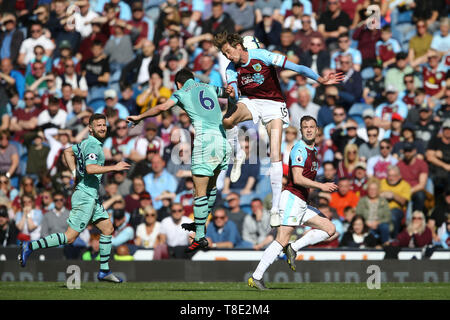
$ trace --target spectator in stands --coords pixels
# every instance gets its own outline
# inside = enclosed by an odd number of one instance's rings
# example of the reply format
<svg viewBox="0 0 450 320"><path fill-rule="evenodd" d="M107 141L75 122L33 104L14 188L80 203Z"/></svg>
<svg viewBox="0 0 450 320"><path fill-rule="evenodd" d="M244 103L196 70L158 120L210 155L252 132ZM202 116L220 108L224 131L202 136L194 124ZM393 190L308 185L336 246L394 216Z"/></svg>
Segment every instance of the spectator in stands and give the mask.
<svg viewBox="0 0 450 320"><path fill-rule="evenodd" d="M361 159L358 153L358 146L355 144L347 144L344 150L343 159L338 162L337 169L337 175L339 179L344 178L349 178L353 177L356 166Z"/></svg>
<svg viewBox="0 0 450 320"><path fill-rule="evenodd" d="M139 194L138 205L133 209L129 211L127 210L125 211L130 212L130 224L135 230L137 226L144 221L145 210L144 209L149 206L152 206L152 200L151 196L148 192L144 191ZM130 198L125 198L126 207L124 208L130 207L128 202L126 201ZM158 221L160 221L167 216L161 217L158 216Z"/></svg>
<svg viewBox="0 0 450 320"><path fill-rule="evenodd" d="M372 178L367 183L367 196L362 197L359 201L356 207L356 214L364 217L367 225L380 241L383 244L389 241L390 235L392 228L392 218L388 203L384 197L380 196L380 182L376 178Z"/></svg>
<svg viewBox="0 0 450 320"><path fill-rule="evenodd" d="M398 163L398 167L400 171L402 177L411 187L410 191L413 211L420 211L425 212L426 188L428 177L428 164L423 160L418 158L416 150L413 144L404 144L403 151L403 159Z"/></svg>
<svg viewBox="0 0 450 320"><path fill-rule="evenodd" d="M382 62L383 69L385 69L392 65L401 58L401 60L406 60L406 55L402 53L401 57L397 54L401 53L401 46L397 40L392 37L392 33L390 25L385 25L381 30L381 38L376 44L376 52L377 60Z"/></svg>
<svg viewBox="0 0 450 320"><path fill-rule="evenodd" d="M210 223L207 228L206 237L209 243L209 248L226 248L230 249L235 248L252 248L252 243L243 240L239 231L237 227L233 221L229 220L226 210L220 207L215 209L213 215L213 223Z"/></svg>
<svg viewBox="0 0 450 320"><path fill-rule="evenodd" d="M4 205L0 205L0 247L14 246L17 245L17 240L18 230L14 220L10 220L7 207Z"/></svg>
<svg viewBox="0 0 450 320"><path fill-rule="evenodd" d="M392 237L395 238L400 231L402 225L402 221L405 215L406 210L408 201L410 201L411 197L411 186L404 180L403 180L398 166L389 166L388 171L387 178L382 180L380 187L380 196L388 201L392 219L393 224Z"/></svg>
<svg viewBox="0 0 450 320"><path fill-rule="evenodd" d="M225 31L229 34L233 33L235 30L235 23L232 17L228 13L224 12L223 5L221 1L213 1L212 4L212 12L211 10L212 16L208 19L203 21L202 28L202 33L209 33L215 35L221 33Z"/></svg>
<svg viewBox="0 0 450 320"><path fill-rule="evenodd" d="M184 223L192 223L193 221L189 218L184 215L184 211L182 205L178 203L173 203L171 206L171 216L164 218L161 222L159 234L155 243L167 246L168 253L171 258L187 258L185 251L186 247L190 244L191 240L188 232L180 226Z"/></svg>
<svg viewBox="0 0 450 320"><path fill-rule="evenodd" d="M35 102L35 94L31 91L26 91L24 95L25 108L20 108L13 111L13 115L11 119L10 127L10 131L14 132L14 140L18 141L23 142L24 135L36 129L37 125L37 121L40 110L36 107Z"/></svg>
<svg viewBox="0 0 450 320"><path fill-rule="evenodd" d="M37 91L40 95L48 89L47 82L46 83L47 77L47 76L45 72L45 67L44 63L40 61L37 61L32 64L31 68L31 72L27 75L26 74L25 82L27 90L29 90L35 92Z"/></svg>
<svg viewBox="0 0 450 320"><path fill-rule="evenodd" d="M114 149L121 152L126 156L127 154L128 144L132 137L129 135L127 123L125 119L118 119L115 123L115 132L112 133L114 134L106 139L103 144L103 149L106 161L112 159L112 150Z"/></svg>
<svg viewBox="0 0 450 320"><path fill-rule="evenodd" d="M6 91L6 89L11 87L15 88L18 93L20 98L23 98L24 93L26 85L26 81L23 75L19 71L14 69L12 59L8 58L1 59L0 86L2 89Z"/></svg>
<svg viewBox="0 0 450 320"><path fill-rule="evenodd" d="M327 145L331 146L332 141L331 137L334 131L340 128L345 128L345 126L346 112L344 107L340 105L336 105L333 109L333 122L332 122L328 124L324 127L324 137L327 144Z"/></svg>
<svg viewBox="0 0 450 320"><path fill-rule="evenodd" d="M443 17L440 21L440 32L433 35L433 39L431 43L431 48L437 51L438 51L441 56L448 52L450 50L449 39L450 41L449 30L450 21L448 17Z"/></svg>
<svg viewBox="0 0 450 320"><path fill-rule="evenodd" d="M245 138L244 145L244 151L246 155L245 161L242 165L241 170L241 176L235 183L231 183L230 176L233 165L230 164L226 174L226 176L222 193L226 195L232 192L236 192L243 196L250 195L255 189L260 173L260 163L258 159L254 159L254 156L250 157L250 155L256 154L250 148L250 142Z"/></svg>
<svg viewBox="0 0 450 320"><path fill-rule="evenodd" d="M426 153L426 159L430 166L430 176L433 182L434 188L434 195L438 194L444 190L445 186L450 185L450 147L449 149L450 141L450 119L443 121L441 137L437 136L431 139L428 145Z"/></svg>
<svg viewBox="0 0 450 320"><path fill-rule="evenodd" d="M367 195L367 184L368 180L367 171L367 167L365 162L361 161L357 163L353 172L352 187L351 186L352 189L357 195L360 198Z"/></svg>
<svg viewBox="0 0 450 320"><path fill-rule="evenodd" d="M110 82L119 80L120 75L122 68L130 62L134 57L133 47L132 43L136 33L128 35L129 34L125 34L125 29L127 29L127 25L124 21L116 19L113 25L114 29L114 34L110 36L104 48L104 53L109 57L110 69L111 75ZM133 28L134 32L137 30Z"/></svg>
<svg viewBox="0 0 450 320"><path fill-rule="evenodd" d="M322 164L323 168L323 175L318 175L316 179L319 182L324 183L329 182L338 183L338 176L336 175L337 171L333 162L331 161L327 161Z"/></svg>
<svg viewBox="0 0 450 320"><path fill-rule="evenodd" d="M448 250L450 243L450 215L448 214L450 211L450 186L446 186L446 188L443 194L439 194L435 196L436 203L435 207L431 212L428 217L427 225L430 229L432 233L433 237L433 241L435 244L439 244Z"/></svg>
<svg viewBox="0 0 450 320"><path fill-rule="evenodd" d="M23 176L22 179L20 183L19 194L15 197L13 201L12 206L15 212L16 212L22 208L21 197L25 195L33 199L34 203L34 207L39 207L41 202L41 198L37 193L35 186L35 181L29 176Z"/></svg>
<svg viewBox="0 0 450 320"><path fill-rule="evenodd" d="M19 192L18 193L17 189L12 186L10 180L6 175L2 174L0 174L0 195L1 197L5 197L11 202L15 199Z"/></svg>
<svg viewBox="0 0 450 320"><path fill-rule="evenodd" d="M8 131L0 131L0 173L4 174L9 178L15 178L18 173L19 159L19 155L16 146L11 143L9 139L10 135Z"/></svg>
<svg viewBox="0 0 450 320"><path fill-rule="evenodd" d="M367 129L374 126L374 120L375 114L373 109L371 108L367 108L369 109L364 110L362 114L364 124L362 127L360 124L357 130L357 135L361 138L367 143L369 140L368 134L367 133ZM381 128L377 128L379 129L377 140L380 141L384 138L385 134L385 130Z"/></svg>
<svg viewBox="0 0 450 320"><path fill-rule="evenodd" d="M292 30L288 28L282 28L280 35L280 45L274 48L274 52L278 52L286 56L288 60L294 63L298 64L300 60L301 49L294 43L295 39L294 34Z"/></svg>
<svg viewBox="0 0 450 320"><path fill-rule="evenodd" d="M132 179L132 183L131 192L127 195L124 198L126 204L125 211L128 212L132 213L132 212L140 207L140 202L141 196L145 191L145 185L143 180L141 176L136 176ZM151 202L151 197L149 197L149 198Z"/></svg>
<svg viewBox="0 0 450 320"><path fill-rule="evenodd" d="M419 114L419 118L417 122L413 123L415 130L415 137L416 137L424 142L426 148L428 144L432 137L436 137L439 131L440 127L440 123L434 121L433 116L433 110L427 105L423 105L418 108Z"/></svg>
<svg viewBox="0 0 450 320"><path fill-rule="evenodd" d="M292 7L291 11L292 15L288 16L284 21L283 26L285 28L289 28L294 33L295 33L302 29L304 21L303 20L304 17L309 19L309 22L313 30L317 30L317 23L315 19L309 15L311 13L305 14L304 9L304 4L298 0L294 0L292 3Z"/></svg>
<svg viewBox="0 0 450 320"><path fill-rule="evenodd" d="M163 73L161 69L156 67L149 71L150 77L148 83L148 88L141 93L136 99L137 106L140 107L140 114L151 108L157 105L159 97L164 97L168 99L171 95L171 90L163 85Z"/></svg>
<svg viewBox="0 0 450 320"><path fill-rule="evenodd" d="M136 238L134 239L135 245L146 248L154 248L158 235L160 232L161 223L157 219L157 213L155 209L150 206L144 207L144 222L138 225L136 232Z"/></svg>
<svg viewBox="0 0 450 320"><path fill-rule="evenodd" d="M415 60L427 54L428 49L430 48L433 37L427 30L427 21L423 19L416 20L416 36L412 37L409 41L409 48L408 59L411 64L416 65Z"/></svg>
<svg viewBox="0 0 450 320"><path fill-rule="evenodd" d="M363 248L375 248L379 242L370 230L365 221L364 217L360 215L355 215L352 219L350 225L348 229L344 234L342 239L339 245L340 247Z"/></svg>
<svg viewBox="0 0 450 320"><path fill-rule="evenodd" d="M48 105L47 109L42 111L41 112L38 117L38 126L44 129L51 127L55 127L60 129L64 129L66 125L67 116L67 112L60 107L60 99L53 96L49 97Z"/></svg>
<svg viewBox="0 0 450 320"><path fill-rule="evenodd" d="M339 100L339 92L336 86L330 85L332 86L326 86L325 91L320 92L320 87L316 90L316 94L313 100L316 104L321 105L318 115L318 119L317 119L319 127L324 127L329 124L333 122L333 111ZM330 73L332 69L324 69L324 75Z"/></svg>
<svg viewBox="0 0 450 320"><path fill-rule="evenodd" d="M119 117L118 118L122 119L126 119L129 115L128 109L124 106L118 102L118 98L117 93L114 89L107 89L104 93L105 105L101 107L96 110L96 113L103 113L108 114L108 111L115 115Z"/></svg>
<svg viewBox="0 0 450 320"><path fill-rule="evenodd" d="M127 221L127 217L125 214L125 210L121 209L113 209L113 220L114 232L112 235L112 246L115 247L131 242L134 238L134 232L133 228L129 225Z"/></svg>
<svg viewBox="0 0 450 320"><path fill-rule="evenodd" d="M226 200L228 204L229 209L229 213L227 215L228 219L234 222L234 223L238 229L239 233L242 234L243 230L243 226L245 217L247 214L241 209L240 198L239 194L234 192L231 192L226 198Z"/></svg>
<svg viewBox="0 0 450 320"><path fill-rule="evenodd" d="M370 157L367 162L367 173L368 177L375 177L378 179L383 179L387 177L387 170L390 165L396 165L398 161L391 153L392 151L392 145L389 139L384 139L379 143L380 153L381 154Z"/></svg>
<svg viewBox="0 0 450 320"><path fill-rule="evenodd" d="M50 150L47 157L47 169L53 174L55 173L62 159L62 154L65 148L67 148L71 146L70 138L71 134L70 130L54 128L49 128L44 130L44 135L50 147Z"/></svg>
<svg viewBox="0 0 450 320"><path fill-rule="evenodd" d="M312 27L312 23L313 19L311 15L302 15L301 20L302 28L295 33L295 43L300 46L301 50L304 52L309 50L314 54L311 54L313 59L311 60L316 60L318 64L317 69L318 73L322 74L321 65L325 67L329 67L329 55L328 51L324 47L324 39L321 33ZM319 62L318 58L312 56L320 52L322 57ZM314 68L315 63L312 63L312 68ZM301 58L300 60L303 65L302 58Z"/></svg>
<svg viewBox="0 0 450 320"><path fill-rule="evenodd" d="M264 209L263 204L260 198L256 198L251 201L251 214L245 216L243 225L242 234L242 239L253 244L253 250L259 250L264 248L274 240L273 235L269 232L271 231L270 224L270 215L268 211Z"/></svg>
<svg viewBox="0 0 450 320"><path fill-rule="evenodd" d="M282 24L278 21L274 19L273 15L274 15L273 11L268 7L266 7L261 10L262 17L262 21L256 24L255 29L255 36L260 42L264 44L265 48L271 50L278 46L282 45L280 39L281 38Z"/></svg>
<svg viewBox="0 0 450 320"><path fill-rule="evenodd" d="M361 53L358 49L351 48L351 40L347 31L343 33L339 34L338 39L338 50L332 54L330 64L330 68L335 69L342 70L343 66L347 60L343 62L339 60L342 55L350 55L350 59L352 63L349 68L357 72L361 71L362 58Z"/></svg>
<svg viewBox="0 0 450 320"><path fill-rule="evenodd" d="M152 168L153 172L148 174L143 177L145 183L146 189L150 194L153 200L153 207L158 210L162 207L162 202L158 197L165 191L175 193L177 186L177 182L176 178L169 173L165 167L165 161L159 155L155 155L152 159Z"/></svg>
<svg viewBox="0 0 450 320"><path fill-rule="evenodd" d="M385 86L387 93L392 91L387 90L391 87L393 88L392 92L400 92L404 91L406 88L403 79L405 75L410 74L414 72L413 68L408 64L408 56L406 52L400 52L395 55L396 60L394 66L388 69L385 75ZM406 114L401 116L406 117ZM385 97L389 100L388 96Z"/></svg>
<svg viewBox="0 0 450 320"><path fill-rule="evenodd" d="M432 234L431 230L427 227L425 219L425 215L420 211L414 211L411 220L403 231L399 233L396 239L392 241L391 245L395 246L411 248L422 248L428 245L432 245Z"/></svg>
<svg viewBox="0 0 450 320"><path fill-rule="evenodd" d="M366 142L357 135L358 123L354 119L350 118L345 121L344 127L337 128L331 135L331 139L333 143L333 148L337 150L335 150L335 157L337 158L342 157L344 153L345 147L350 144L354 144L359 147Z"/></svg>
<svg viewBox="0 0 450 320"><path fill-rule="evenodd" d="M289 109L290 118L292 123L296 126L300 123L300 119L305 115L309 115L317 119L317 116L320 109L320 106L316 104L311 101L311 95L309 90L305 87L299 87L297 90L297 97L298 95L297 101L292 104Z"/></svg>
<svg viewBox="0 0 450 320"><path fill-rule="evenodd" d="M347 53L343 53L339 55L339 66L337 70L341 72L345 75L344 81L339 84L338 87L340 90L340 97L342 102L348 109L356 102L360 101L363 92L362 79L360 72L353 68L353 59L351 54Z"/></svg>
<svg viewBox="0 0 450 320"><path fill-rule="evenodd" d="M107 57L103 52L103 43L97 40L93 42L91 50L92 50L92 57L85 60L82 66L83 73L82 74L86 80L88 87L88 92L87 101L91 102L90 101L103 98L104 92L108 84L110 77L110 69Z"/></svg>
<svg viewBox="0 0 450 320"><path fill-rule="evenodd" d="M73 60L69 59L64 62L64 73L60 77L56 78L56 87L61 91L63 84L70 84L74 95L80 96L81 97L86 98L88 94L88 86L85 77L81 75L81 76L75 72L75 64Z"/></svg>
<svg viewBox="0 0 450 320"><path fill-rule="evenodd" d="M330 207L335 209L340 218L344 218L344 209L349 206L354 208L358 205L359 198L354 191L351 190L351 183L350 179L346 177L341 177L338 183L339 190L331 194L331 200L329 204Z"/></svg>
<svg viewBox="0 0 450 320"><path fill-rule="evenodd" d="M17 20L15 15L10 13L4 13L1 20L1 23L4 27L4 32L1 33L0 38L0 61L6 58L11 59L14 66L17 66L17 60L19 55L19 51L22 43L24 39L23 33L17 27Z"/></svg>
<svg viewBox="0 0 450 320"><path fill-rule="evenodd" d="M416 151L419 158L424 159L426 147L423 141L415 137L415 127L407 122L402 125L401 137L399 142L394 145L393 151L393 155L398 158L403 158L403 152L405 145L409 144L413 145Z"/></svg>
<svg viewBox="0 0 450 320"><path fill-rule="evenodd" d="M349 17L348 14L341 10L341 3L337 0L328 0L327 5L327 10L321 14L318 23L318 30L323 36L326 40L326 44L331 51L337 47L337 40L340 34L347 32L352 22Z"/></svg>
<svg viewBox="0 0 450 320"><path fill-rule="evenodd" d="M20 66L24 67L35 57L34 50L35 45L41 45L45 50L45 55L51 58L55 46L51 40L44 35L43 28L42 24L36 21L31 24L30 33L31 37L24 40L21 45L19 52L19 56L17 62Z"/></svg>
<svg viewBox="0 0 450 320"><path fill-rule="evenodd" d="M18 240L24 241L35 240L40 239L41 223L43 217L42 213L39 209L35 209L34 203L34 199L27 195L22 195L20 198L20 203L22 210L18 212L15 217L16 226L19 231Z"/></svg>
<svg viewBox="0 0 450 320"><path fill-rule="evenodd" d="M248 1L244 0L237 0L230 4L225 8L225 12L231 17L235 23L234 27L234 31L243 34L254 29L255 13L254 5Z"/></svg>
<svg viewBox="0 0 450 320"><path fill-rule="evenodd" d="M369 142L363 143L359 149L359 156L360 160L365 161L366 161L372 157L380 154L380 149L378 139L379 134L379 130L377 126L372 126L367 128L367 131L368 141Z"/></svg>
<svg viewBox="0 0 450 320"><path fill-rule="evenodd" d="M342 221L343 230L345 230L347 231L350 226L352 219L355 217L356 213L356 208L354 208L349 206L344 209L344 218ZM365 222L364 223L365 225ZM341 238L342 240L342 237Z"/></svg>
<svg viewBox="0 0 450 320"><path fill-rule="evenodd" d="M57 192L53 194L53 198L54 208L44 214L41 224L40 238L43 238L51 234L56 233L64 233L67 229L67 222L70 212L64 207L65 201L64 194Z"/></svg>
<svg viewBox="0 0 450 320"><path fill-rule="evenodd" d="M196 78L200 79L202 82L210 84L218 87L222 87L222 78L219 72L214 69L214 62L215 58L212 54L206 53L202 53L199 59L200 70L195 73Z"/></svg>

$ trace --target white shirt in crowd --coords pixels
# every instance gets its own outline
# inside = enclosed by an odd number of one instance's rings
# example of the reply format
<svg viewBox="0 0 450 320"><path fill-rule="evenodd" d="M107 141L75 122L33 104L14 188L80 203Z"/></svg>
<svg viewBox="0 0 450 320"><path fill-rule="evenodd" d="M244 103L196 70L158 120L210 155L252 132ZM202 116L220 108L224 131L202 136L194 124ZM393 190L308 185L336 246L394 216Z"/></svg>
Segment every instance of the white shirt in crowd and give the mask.
<svg viewBox="0 0 450 320"><path fill-rule="evenodd" d="M25 64L28 64L31 60L35 58L34 50L35 46L40 45L45 49L43 50L54 50L55 46L53 42L44 35L43 35L36 39L35 39L31 37L24 40L21 45L19 52L21 54L25 54L24 61Z"/></svg>
<svg viewBox="0 0 450 320"><path fill-rule="evenodd" d="M169 247L181 246L185 246L189 245L189 232L182 228L181 225L184 223L192 223L193 221L189 218L183 215L179 224L175 224L172 217L166 217L161 221L160 234L166 234L166 242Z"/></svg>
<svg viewBox="0 0 450 320"><path fill-rule="evenodd" d="M161 227L161 223L157 221L156 221L152 231L150 234L147 234L146 228L146 224L145 223L141 223L141 224L137 226L136 233L136 237L139 237L142 241L142 246L145 248L153 248L157 237L160 232Z"/></svg>

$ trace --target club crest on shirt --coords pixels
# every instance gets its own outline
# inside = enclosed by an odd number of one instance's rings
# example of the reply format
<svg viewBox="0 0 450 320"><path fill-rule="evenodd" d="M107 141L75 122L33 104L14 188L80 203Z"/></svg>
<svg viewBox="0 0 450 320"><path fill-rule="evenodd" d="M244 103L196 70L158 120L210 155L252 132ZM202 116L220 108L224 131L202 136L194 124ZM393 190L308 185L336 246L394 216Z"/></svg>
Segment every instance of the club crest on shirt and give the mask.
<svg viewBox="0 0 450 320"><path fill-rule="evenodd" d="M255 74L254 74L252 78L253 78L253 81L259 84L262 84L264 81L264 76L262 74L258 73L257 73Z"/></svg>
<svg viewBox="0 0 450 320"><path fill-rule="evenodd" d="M261 63L256 63L258 64L255 64L252 66L253 68L256 72L260 72L262 68L260 64Z"/></svg>

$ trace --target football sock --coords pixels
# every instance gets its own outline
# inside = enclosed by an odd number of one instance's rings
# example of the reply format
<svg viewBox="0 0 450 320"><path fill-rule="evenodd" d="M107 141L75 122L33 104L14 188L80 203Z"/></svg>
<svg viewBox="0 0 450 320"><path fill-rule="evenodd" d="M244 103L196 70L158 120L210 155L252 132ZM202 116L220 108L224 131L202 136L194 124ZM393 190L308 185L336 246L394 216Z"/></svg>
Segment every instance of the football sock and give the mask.
<svg viewBox="0 0 450 320"><path fill-rule="evenodd" d="M265 271L269 268L269 267L276 259L281 252L283 248L281 244L277 241L273 241L265 250L261 259L261 260L258 265L252 276L253 278L257 280L261 280Z"/></svg>
<svg viewBox="0 0 450 320"><path fill-rule="evenodd" d="M99 241L100 257L100 270L104 272L110 271L109 270L109 264L108 264L111 252L112 244L112 236L110 235L105 235L101 234L100 237Z"/></svg>
<svg viewBox="0 0 450 320"><path fill-rule="evenodd" d="M231 146L232 148L232 157L233 155L236 160L241 153L241 145L240 145L238 136L239 128L236 126L231 129L227 129L226 132L227 140Z"/></svg>
<svg viewBox="0 0 450 320"><path fill-rule="evenodd" d="M216 199L217 192L217 188L215 187L208 192L207 191L208 203L208 214L210 214L211 213L215 203Z"/></svg>
<svg viewBox="0 0 450 320"><path fill-rule="evenodd" d="M277 162L273 162L271 163L270 172L270 177L272 192L273 194L272 207L271 211L276 210L278 210L279 206L279 203L282 190L282 184L283 170L282 163L283 162L279 161Z"/></svg>
<svg viewBox="0 0 450 320"><path fill-rule="evenodd" d="M313 229L308 232L302 237L290 245L296 251L297 251L304 247L322 242L330 237L327 232L324 231L319 229Z"/></svg>
<svg viewBox="0 0 450 320"><path fill-rule="evenodd" d="M209 205L208 197L207 196L204 196L200 197L194 198L194 220L196 228L196 231L195 240L199 240L201 238L205 237L205 226L207 218L209 213L208 209Z"/></svg>
<svg viewBox="0 0 450 320"><path fill-rule="evenodd" d="M46 248L56 247L67 243L67 239L64 233L55 233L47 236L38 240L32 241L29 246L32 250L40 249L41 248L45 249Z"/></svg>

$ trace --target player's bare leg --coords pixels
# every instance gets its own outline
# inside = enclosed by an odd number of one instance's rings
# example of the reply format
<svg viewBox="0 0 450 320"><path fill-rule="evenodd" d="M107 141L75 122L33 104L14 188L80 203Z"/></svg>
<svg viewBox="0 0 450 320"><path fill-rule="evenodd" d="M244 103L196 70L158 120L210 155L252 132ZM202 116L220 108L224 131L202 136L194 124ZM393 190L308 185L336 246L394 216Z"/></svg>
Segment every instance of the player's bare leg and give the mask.
<svg viewBox="0 0 450 320"><path fill-rule="evenodd" d="M282 184L283 170L281 158L281 147L282 139L283 121L280 119L275 119L270 121L266 126L269 137L270 147L270 157L271 161L270 174L270 178L272 190L273 199L272 200L272 207L270 213L271 214L270 225L273 227L277 227L281 224L279 213L279 203L281 195L282 189Z"/></svg>
<svg viewBox="0 0 450 320"><path fill-rule="evenodd" d="M98 280L102 281L106 281L116 283L120 283L124 281L115 275L110 271L108 262L110 257L112 245L112 234L114 230L111 220L107 219L102 219L95 224L96 226L101 232L99 243L100 251L100 271L97 276Z"/></svg>
<svg viewBox="0 0 450 320"><path fill-rule="evenodd" d="M333 223L328 219L318 215L313 217L306 221L304 225L312 227L313 229L308 231L299 239L293 243L284 246L284 251L286 255L288 264L294 272L296 270L295 261L297 253L301 248L319 243L323 241L331 241L335 239L339 236Z"/></svg>
<svg viewBox="0 0 450 320"><path fill-rule="evenodd" d="M238 136L238 129L236 125L241 122L254 119L251 113L248 109L245 104L238 102L236 105L236 110L230 114L227 110L223 122L224 128L227 129L227 139L232 147L233 152L234 156L233 165L230 175L230 179L233 184L240 178L241 172L241 167L245 160L245 152L241 149Z"/></svg>
<svg viewBox="0 0 450 320"><path fill-rule="evenodd" d="M252 275L252 277L248 279L249 286L261 289L265 288L263 281L262 283L263 274L277 258L282 251L285 246L289 243L289 239L295 227L289 226L280 226L277 231L278 231L276 239L266 248L260 261L256 269ZM263 288L259 287L262 286Z"/></svg>

